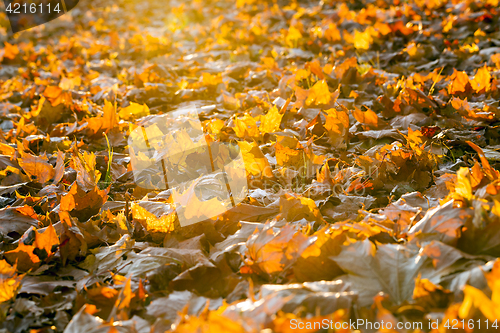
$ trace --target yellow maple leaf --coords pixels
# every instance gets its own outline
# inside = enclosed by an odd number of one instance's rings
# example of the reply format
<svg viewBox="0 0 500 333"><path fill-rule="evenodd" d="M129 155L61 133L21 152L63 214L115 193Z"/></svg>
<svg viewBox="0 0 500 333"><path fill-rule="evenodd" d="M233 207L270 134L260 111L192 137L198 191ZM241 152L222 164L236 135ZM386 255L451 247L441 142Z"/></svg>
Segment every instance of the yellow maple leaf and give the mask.
<svg viewBox="0 0 500 333"><path fill-rule="evenodd" d="M306 105L320 105L329 104L332 98L332 96L330 92L327 84L325 80L321 80L316 82L313 87L309 89L308 96L306 100Z"/></svg>
<svg viewBox="0 0 500 333"><path fill-rule="evenodd" d="M242 141L237 143L238 144L244 160L245 168L250 175L256 176L263 177L261 176L270 177L274 177L269 162L260 149L258 145L254 141L253 143Z"/></svg>
<svg viewBox="0 0 500 333"><path fill-rule="evenodd" d="M16 275L16 266L12 266L5 260L0 260L0 304L13 298L14 297L19 286L20 286L21 280L24 275Z"/></svg>
<svg viewBox="0 0 500 333"><path fill-rule="evenodd" d="M94 117L86 119L88 126L87 126L93 135L96 134L102 135L102 133L106 133L117 126L118 126L118 116L116 110L116 105L112 103L105 99L105 104L103 108L103 115L99 117Z"/></svg>
<svg viewBox="0 0 500 333"><path fill-rule="evenodd" d="M370 33L370 29L367 29L363 32L361 32L356 29L354 32L354 46L356 49L363 50L367 50L370 48L370 44L374 41Z"/></svg>
<svg viewBox="0 0 500 333"><path fill-rule="evenodd" d="M379 123L381 123L376 113L370 109L368 109L364 112L359 109L356 106L355 109L352 113L355 119L366 127L365 129L375 129L379 127Z"/></svg>
<svg viewBox="0 0 500 333"><path fill-rule="evenodd" d="M169 213L158 216L148 210L137 203L132 203L131 210L134 221L135 220L142 224L147 231L153 234L156 233L166 233L170 232L174 230L174 224L176 217L173 208Z"/></svg>
<svg viewBox="0 0 500 333"><path fill-rule="evenodd" d="M275 150L276 160L278 165L291 167L295 169L295 170L299 170L304 164L304 155L303 151L296 148L293 149L282 145L278 142L275 145Z"/></svg>
<svg viewBox="0 0 500 333"><path fill-rule="evenodd" d="M137 103L131 102L130 105L120 110L118 114L121 119L127 120L131 120L139 118L146 116L150 114L149 108L146 104L142 105Z"/></svg>
<svg viewBox="0 0 500 333"><path fill-rule="evenodd" d="M276 106L273 106L267 113L267 114L261 117L261 123L259 127L260 131L263 133L270 133L278 131L280 126L281 120L283 116L283 115L279 113L279 111Z"/></svg>
<svg viewBox="0 0 500 333"><path fill-rule="evenodd" d="M474 197L473 193L472 192L471 177L469 169L465 167L461 167L457 172L457 180L455 188L455 193L459 196L457 197L465 199L469 201L473 199Z"/></svg>
<svg viewBox="0 0 500 333"><path fill-rule="evenodd" d="M301 33L298 29L293 26L290 26L285 39L286 43L289 47L296 47L299 39L302 38L302 34Z"/></svg>
<svg viewBox="0 0 500 333"><path fill-rule="evenodd" d="M257 125L256 119L246 113L244 117L235 117L233 121L235 126L233 128L237 136L241 138L259 138L261 134L260 135L259 129Z"/></svg>

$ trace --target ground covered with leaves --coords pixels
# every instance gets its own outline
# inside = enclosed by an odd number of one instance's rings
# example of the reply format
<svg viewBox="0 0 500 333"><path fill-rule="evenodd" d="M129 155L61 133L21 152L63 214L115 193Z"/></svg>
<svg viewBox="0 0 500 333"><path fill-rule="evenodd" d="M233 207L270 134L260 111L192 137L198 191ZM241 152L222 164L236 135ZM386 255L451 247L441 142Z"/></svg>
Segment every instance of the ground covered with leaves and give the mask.
<svg viewBox="0 0 500 333"><path fill-rule="evenodd" d="M288 1L239 0L143 1L83 1L69 14L42 27L8 36L6 15L0 14L0 213L0 332L315 332L304 325L327 320L334 324L360 319L398 323L422 323L422 331L494 332L500 316L500 229L500 83L500 20L498 0ZM196 106L207 134L214 142L237 142L247 166L249 190L244 202L218 217L185 227L179 225L170 199L171 191L151 191L136 185L130 163L127 135L147 119L166 112L181 112ZM391 329L384 332L419 332L415 329ZM305 329L292 330L299 319ZM429 322L439 320L439 327L429 327Z"/></svg>

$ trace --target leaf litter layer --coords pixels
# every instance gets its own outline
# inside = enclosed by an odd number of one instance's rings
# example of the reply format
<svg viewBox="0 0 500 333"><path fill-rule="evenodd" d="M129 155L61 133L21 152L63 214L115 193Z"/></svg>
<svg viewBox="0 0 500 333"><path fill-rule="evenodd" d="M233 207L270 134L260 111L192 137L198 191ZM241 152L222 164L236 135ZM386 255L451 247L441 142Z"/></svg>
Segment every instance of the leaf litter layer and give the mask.
<svg viewBox="0 0 500 333"><path fill-rule="evenodd" d="M7 37L7 17L1 13L0 78L0 248L0 329L4 332L202 332L291 332L292 323L299 318L305 326L324 321L336 323L352 320L422 323L427 332L429 319L442 322L433 332L447 332L454 320L476 323L463 331L486 332L485 322L499 319L500 276L500 113L499 109L500 31L498 0L454 1L431 0L286 2L261 0L164 2L119 0L84 2L67 15L44 26ZM213 142L237 142L246 164L249 192L243 203L216 218L181 228L172 207L171 191L150 191L135 184L126 137L138 126L155 115L186 110L197 107L206 133Z"/></svg>

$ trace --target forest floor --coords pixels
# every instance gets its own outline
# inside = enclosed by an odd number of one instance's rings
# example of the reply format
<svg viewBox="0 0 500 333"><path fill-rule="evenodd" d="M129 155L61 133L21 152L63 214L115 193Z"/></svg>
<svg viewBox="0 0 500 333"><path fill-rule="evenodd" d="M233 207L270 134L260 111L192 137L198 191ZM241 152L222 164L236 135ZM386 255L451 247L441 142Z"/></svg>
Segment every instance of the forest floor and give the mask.
<svg viewBox="0 0 500 333"><path fill-rule="evenodd" d="M6 15L0 14L0 332L187 332L325 332L358 319L386 324L379 332L496 332L500 315L500 129L500 13L498 0L289 1L237 0L144 1L118 0L114 1L83 1L71 12L43 26L11 35ZM246 166L248 190L237 207L205 220L220 188L214 188L207 202L176 188L162 188L154 177L140 179L131 162L130 133L163 114L174 114L180 134L191 122L184 110L197 110L208 142L234 143ZM177 193L189 208L184 213L204 221L182 227L173 193ZM187 174L199 176L193 154L181 161ZM378 331L365 326L346 326L337 332ZM192 145L188 136L180 145Z"/></svg>

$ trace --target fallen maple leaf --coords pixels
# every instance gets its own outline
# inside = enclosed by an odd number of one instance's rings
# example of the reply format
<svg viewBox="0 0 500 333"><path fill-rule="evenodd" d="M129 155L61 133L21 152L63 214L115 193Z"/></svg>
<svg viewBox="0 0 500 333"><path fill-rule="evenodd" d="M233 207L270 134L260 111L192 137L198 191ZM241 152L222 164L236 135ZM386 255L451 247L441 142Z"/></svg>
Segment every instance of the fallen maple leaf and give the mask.
<svg viewBox="0 0 500 333"><path fill-rule="evenodd" d="M16 266L11 266L8 262L4 260L0 260L0 304L9 300L15 297L17 291L20 286L23 275L16 274Z"/></svg>

